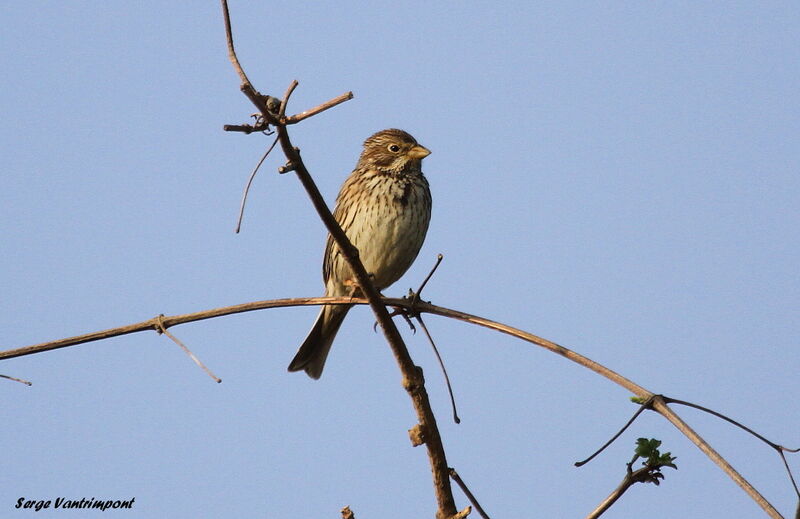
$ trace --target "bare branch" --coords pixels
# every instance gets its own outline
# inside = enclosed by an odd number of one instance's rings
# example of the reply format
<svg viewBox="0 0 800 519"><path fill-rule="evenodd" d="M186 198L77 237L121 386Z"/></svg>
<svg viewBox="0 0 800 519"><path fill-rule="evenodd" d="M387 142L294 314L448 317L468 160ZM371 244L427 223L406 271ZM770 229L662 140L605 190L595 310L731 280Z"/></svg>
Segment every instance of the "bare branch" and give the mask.
<svg viewBox="0 0 800 519"><path fill-rule="evenodd" d="M222 0L222 6L228 52L228 56L236 71L240 78L242 84L251 84L240 64L234 48L228 4L226 0Z"/></svg>
<svg viewBox="0 0 800 519"><path fill-rule="evenodd" d="M795 453L800 452L800 448L789 448L773 442L746 426L734 420L723 414L703 406L689 402L668 397L662 396L666 404L673 403L694 408L713 415L730 423L754 436L768 445L778 453L782 460L796 495L800 501L800 490L785 456L784 452Z"/></svg>
<svg viewBox="0 0 800 519"><path fill-rule="evenodd" d="M259 301L235 305L181 315L157 317L137 323L47 342L32 345L4 351L0 351L0 360L8 359L63 348L133 333L151 330L158 331L161 324L166 328L177 325L240 313L271 308L309 305L332 304L348 304L352 303L351 299L346 297L336 298L316 297L318 298L299 298ZM367 302L361 299L361 305Z"/></svg>
<svg viewBox="0 0 800 519"><path fill-rule="evenodd" d="M426 303L418 303L414 309L421 312L427 312L454 318L496 330L522 339L559 354L599 374L630 391L640 398L645 400L653 398L652 408L663 416L688 438L732 479L773 519L782 519L781 515L759 492L701 437L684 422L660 397L611 370L575 352L553 342L515 328L480 317L434 306Z"/></svg>
<svg viewBox="0 0 800 519"><path fill-rule="evenodd" d="M225 125L223 130L250 133L267 129L267 125L292 125L353 98L352 92L347 92L306 111L289 117L284 117L286 106L282 103L279 116L269 110L269 102L270 96L264 96L255 89L244 71L238 59L234 46L228 5L226 0L221 0L229 59L240 79L240 89L248 98L264 117L263 126L258 125L254 127L250 125ZM287 100L291 94L289 90L283 100ZM291 91L298 85L294 81Z"/></svg>
<svg viewBox="0 0 800 519"><path fill-rule="evenodd" d="M240 87L241 91L245 94L264 116L267 123L273 124L277 122L275 116L268 111L265 98L255 90L242 68L235 51L232 34L230 18L227 0L221 0L226 36L229 60L230 60L241 81Z"/></svg>
<svg viewBox="0 0 800 519"><path fill-rule="evenodd" d="M558 354L595 372L626 389L638 397L645 399L651 397L653 393L610 369L576 352L556 343L535 335L502 323L478 316L422 302L415 304L414 309L422 313L430 313L460 320L498 331L532 343ZM395 305L395 300L391 300L391 306L406 306L408 305Z"/></svg>
<svg viewBox="0 0 800 519"><path fill-rule="evenodd" d="M341 95L317 106L313 108L289 117L282 121L284 124L289 125L295 124L307 118L318 114L337 105L352 99L354 98L353 92L349 91Z"/></svg>
<svg viewBox="0 0 800 519"><path fill-rule="evenodd" d="M725 472L773 518L778 519L783 518L772 505L695 432L658 396L626 378L580 354L553 342L513 327L478 316L418 301L413 307L415 311L453 318L499 331L545 348L585 367L599 374L645 400L653 398L652 408L668 420L694 443ZM340 297L336 298L317 297L270 300L247 303L187 314L163 317L163 323L166 327L238 313L271 308L295 306L330 304L368 304L364 298ZM61 348L136 332L159 329L155 318L142 322L111 329L0 352L0 360ZM406 298L382 298L380 304L411 309L411 302Z"/></svg>
<svg viewBox="0 0 800 519"><path fill-rule="evenodd" d="M663 416L679 430L715 463L761 507L768 515L774 519L783 519L782 515L737 471L698 434L675 413L664 401L661 396L655 395L653 402L653 409Z"/></svg>

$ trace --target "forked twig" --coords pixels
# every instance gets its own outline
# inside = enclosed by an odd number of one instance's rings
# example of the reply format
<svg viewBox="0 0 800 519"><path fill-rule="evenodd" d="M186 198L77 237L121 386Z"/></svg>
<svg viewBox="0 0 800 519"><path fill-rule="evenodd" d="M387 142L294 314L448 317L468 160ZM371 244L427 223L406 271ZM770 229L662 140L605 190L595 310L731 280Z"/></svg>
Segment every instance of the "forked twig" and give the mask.
<svg viewBox="0 0 800 519"><path fill-rule="evenodd" d="M665 477L661 469L666 467L677 469L677 465L673 462L677 459L669 452L661 453L659 449L661 441L654 439L638 438L633 458L626 465L626 475L616 489L588 515L585 519L596 519L612 506L630 487L637 483L652 483L658 486ZM634 464L640 458L644 459L642 468L635 471L631 470Z"/></svg>
<svg viewBox="0 0 800 519"><path fill-rule="evenodd" d="M689 402L662 395L662 397L666 403L671 404L673 403L694 408L710 414L730 423L735 426L745 431L759 439L774 449L780 451L784 451L794 453L800 452L800 448L792 449L773 442L763 436L750 428L731 418L723 414L703 406Z"/></svg>
<svg viewBox="0 0 800 519"><path fill-rule="evenodd" d="M800 502L800 491L784 453L785 452L795 453L800 452L800 448L792 449L773 442L763 436L750 428L734 420L723 414L706 407L700 405L685 401L663 396L665 403L672 403L687 406L708 413L721 419L747 432L765 443L777 452L781 458L790 480L796 495Z"/></svg>
<svg viewBox="0 0 800 519"><path fill-rule="evenodd" d="M637 482L644 482L651 469L648 467L643 467L634 471L629 471L615 490L594 509L585 519L595 519L599 517L606 511L630 488Z"/></svg>

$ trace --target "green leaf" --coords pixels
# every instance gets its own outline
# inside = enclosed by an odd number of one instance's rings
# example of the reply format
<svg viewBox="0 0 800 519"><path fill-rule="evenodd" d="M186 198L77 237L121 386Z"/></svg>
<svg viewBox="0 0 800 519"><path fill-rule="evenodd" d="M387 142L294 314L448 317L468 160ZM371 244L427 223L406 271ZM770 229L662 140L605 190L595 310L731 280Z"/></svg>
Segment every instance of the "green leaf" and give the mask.
<svg viewBox="0 0 800 519"><path fill-rule="evenodd" d="M637 446L634 453L639 457L644 459L643 465L655 470L665 466L677 469L677 467L674 463L675 457L671 455L671 451L663 454L659 451L662 441L655 439L639 438L637 441Z"/></svg>

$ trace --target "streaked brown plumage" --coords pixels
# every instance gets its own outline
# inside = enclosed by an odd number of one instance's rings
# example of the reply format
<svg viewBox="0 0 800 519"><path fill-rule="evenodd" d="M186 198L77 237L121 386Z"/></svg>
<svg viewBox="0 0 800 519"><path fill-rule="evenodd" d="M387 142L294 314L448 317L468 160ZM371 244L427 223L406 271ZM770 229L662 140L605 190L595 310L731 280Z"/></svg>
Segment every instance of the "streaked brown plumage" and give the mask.
<svg viewBox="0 0 800 519"><path fill-rule="evenodd" d="M359 250L359 257L379 291L387 288L401 277L414 261L424 241L431 215L431 196L428 183L421 170L421 160L431 152L418 144L412 136L402 130L388 129L374 134L364 142L364 149L354 170L344 183L339 193L333 215L355 247ZM289 366L289 371L305 370L310 377L317 379L321 376L327 356L339 327L351 306L345 305L323 306L312 329ZM354 276L337 246L329 234L323 261L323 277L326 287L325 296L360 295Z"/></svg>

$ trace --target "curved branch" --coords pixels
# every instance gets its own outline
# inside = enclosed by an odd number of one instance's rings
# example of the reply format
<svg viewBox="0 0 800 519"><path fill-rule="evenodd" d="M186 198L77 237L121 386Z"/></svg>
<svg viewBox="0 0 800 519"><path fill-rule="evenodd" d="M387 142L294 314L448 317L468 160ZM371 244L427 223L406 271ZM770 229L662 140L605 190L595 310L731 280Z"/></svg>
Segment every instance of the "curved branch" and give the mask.
<svg viewBox="0 0 800 519"><path fill-rule="evenodd" d="M338 298L316 297L314 298L293 298L259 301L223 307L191 313L172 316L158 316L145 321L57 340L21 347L0 352L0 360L8 359L62 348L148 330L159 331L161 324L165 329L176 325L183 324L240 313L271 308L311 305L330 304L350 304L351 300L347 298ZM355 304L366 304L363 300Z"/></svg>
<svg viewBox="0 0 800 519"><path fill-rule="evenodd" d="M229 59L234 67L239 77L242 84L250 84L250 82L241 66L235 51L233 40L229 11L227 4L224 0L222 4L223 12L223 17L226 35L226 39Z"/></svg>
<svg viewBox="0 0 800 519"><path fill-rule="evenodd" d="M610 369L582 355L556 343L505 324L464 312L423 302L417 302L404 298L392 298L382 297L379 304L385 310L385 305L404 308L422 313L428 313L456 319L495 330L543 347L595 372L644 399L652 399L651 407L669 421L726 473L772 518L781 519L781 515L760 493L666 404L664 398L651 392ZM127 334L150 330L158 331L161 323L166 328L177 325L239 313L274 308L313 305L355 304L360 305L370 304L365 298L333 297L313 297L309 298L292 298L258 301L173 316L157 316L152 319L133 324L72 337L4 351L0 351L0 360L23 356Z"/></svg>
<svg viewBox="0 0 800 519"><path fill-rule="evenodd" d="M501 332L535 344L581 365L597 373L628 390L640 398L646 399L654 394L630 380L598 363L576 352L556 343L514 327L478 316L426 303L420 302L415 305L415 309L419 311L457 319ZM387 304L402 306L393 301Z"/></svg>
<svg viewBox="0 0 800 519"><path fill-rule="evenodd" d="M421 303L415 306L417 311L451 317L499 331L522 339L559 354L599 374L630 391L643 399L652 399L652 408L671 423L713 461L773 519L782 519L782 515L737 471L717 452L667 405L662 397L649 391L619 374L569 349L550 341L507 325L476 316L428 304Z"/></svg>

